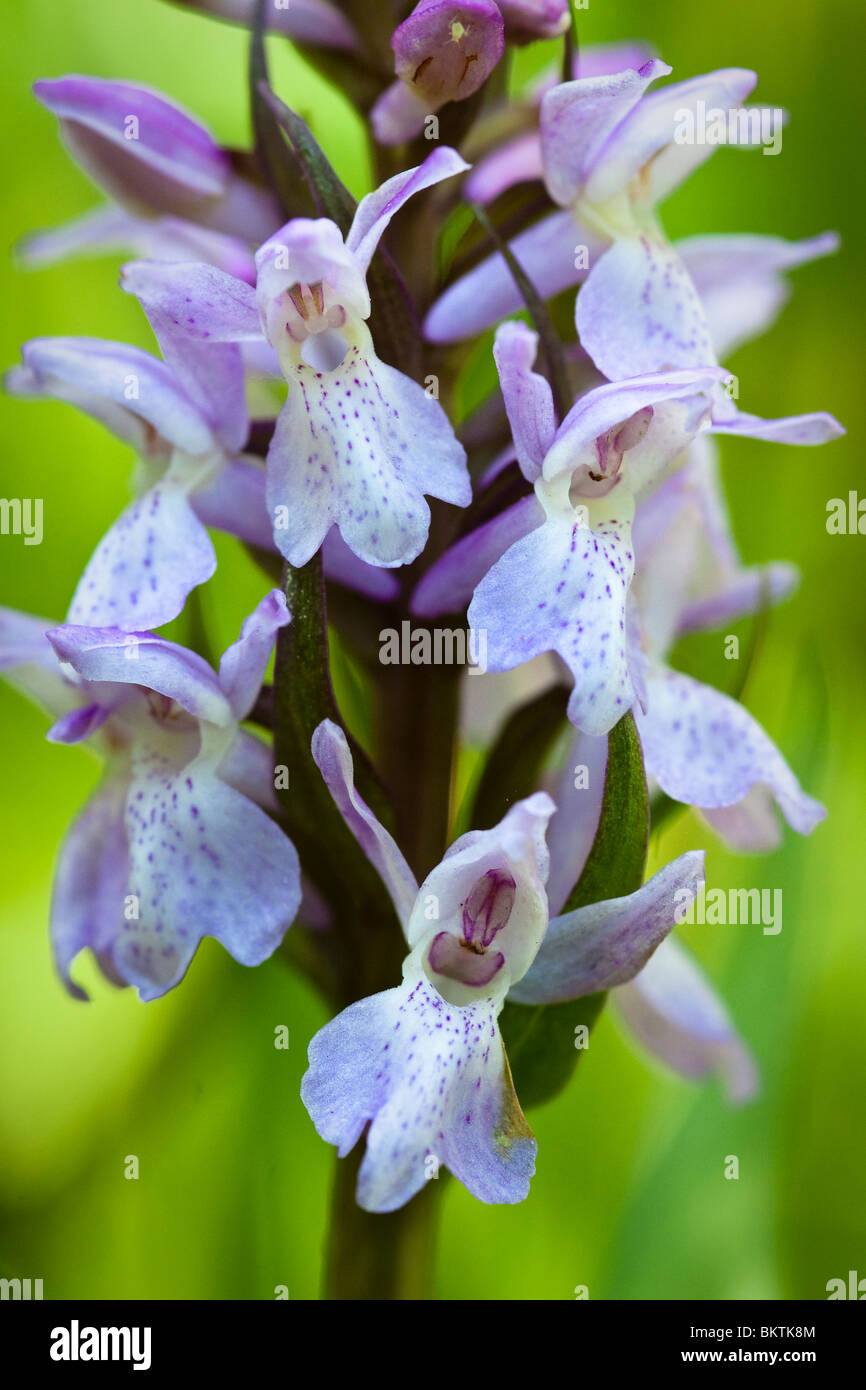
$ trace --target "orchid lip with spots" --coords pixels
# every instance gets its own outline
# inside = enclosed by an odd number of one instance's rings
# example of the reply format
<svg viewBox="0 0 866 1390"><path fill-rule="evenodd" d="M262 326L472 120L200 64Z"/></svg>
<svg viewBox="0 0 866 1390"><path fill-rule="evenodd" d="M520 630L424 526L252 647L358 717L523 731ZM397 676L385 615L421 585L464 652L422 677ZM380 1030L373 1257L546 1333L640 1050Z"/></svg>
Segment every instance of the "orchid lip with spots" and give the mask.
<svg viewBox="0 0 866 1390"><path fill-rule="evenodd" d="M429 1156L448 1167L481 1200L506 1204L525 1199L537 1149L515 1092L497 1021L507 996L536 1005L574 999L633 980L670 930L676 895L695 894L702 875L702 854L684 854L631 896L578 909L550 920L546 887L550 864L545 834L556 804L542 792L515 804L495 828L467 834L454 843L419 888L395 841L356 792L351 752L342 730L325 720L313 736L313 756L344 819L379 872L403 924L408 948L401 985L350 1006L313 1038L301 1094L319 1132L345 1156L369 1124L358 1182L358 1202L370 1211L394 1211L425 1183Z"/></svg>
<svg viewBox="0 0 866 1390"><path fill-rule="evenodd" d="M755 1097L777 1054L753 1055L742 950L778 951L776 923L745 941L732 922L722 956L692 957L682 903L750 891L722 883L736 855L762 855L823 822L819 760L804 761L802 728L819 710L793 674L758 720L751 677L780 645L757 641L799 579L791 562L741 558L721 479L735 476L752 509L749 546L759 543L775 463L792 495L807 497L804 454L778 455L774 445L824 446L845 433L808 395L802 333L728 366L743 345L772 330L790 295L789 272L838 250L838 238L706 231L669 241L663 203L721 144L781 149L782 109L750 104L758 74L735 65L677 80L646 39L587 44L588 20L564 0L426 0L389 7L319 1L177 0L192 65L224 41L248 46L249 149L227 145L220 99L204 121L158 89L125 79L69 75L37 81L33 94L103 201L76 219L24 237L18 256L33 271L89 255L87 315L75 323L75 266L3 382L27 420L26 463L44 475L51 403L69 404L135 453L131 501L113 504L85 458L69 457L70 499L93 498L72 520L46 497L38 548L17 551L22 578L65 622L0 608L0 674L49 715L50 759L97 753L102 775L59 845L48 917L60 1001L134 990L147 1006L218 1010L240 1103L268 1119L273 1037L302 1035L308 1064L279 1102L281 1134L300 1122L337 1155L324 1286L327 1298L429 1298L433 1223L441 1202L534 1203L585 1164L590 1189L608 1198L579 1078L604 1066L603 1114L616 1129L632 1089L612 1028L665 1073L690 1126ZM707 653L743 618L757 625L748 663L725 681ZM126 257L117 300L150 346L89 335ZM255 1190L287 1211L286 1168L256 1158ZM534 1111L566 1102L578 1119L538 1149ZM745 154L724 152L704 171L714 207ZM323 138L325 93L339 90L348 136L344 148ZM88 559L78 575L57 564L59 515ZM275 91L275 62L289 41L294 91ZM642 1091L659 1136L671 1135L653 1081ZM770 199L784 161L750 160ZM316 992L309 1010L285 986L289 970ZM692 1121L685 1086L711 1087ZM798 930L789 888L783 945ZM711 977L726 972L732 1004L723 1003ZM767 419L746 408L749 397L779 410ZM806 552L803 585L819 582ZM648 1153L638 1126L633 1162Z"/></svg>

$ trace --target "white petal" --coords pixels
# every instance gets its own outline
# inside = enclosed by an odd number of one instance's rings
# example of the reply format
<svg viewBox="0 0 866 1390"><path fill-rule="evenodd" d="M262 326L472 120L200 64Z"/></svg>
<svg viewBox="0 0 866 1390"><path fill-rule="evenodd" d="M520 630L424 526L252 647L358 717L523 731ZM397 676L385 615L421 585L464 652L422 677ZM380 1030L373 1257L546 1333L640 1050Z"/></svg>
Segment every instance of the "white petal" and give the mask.
<svg viewBox="0 0 866 1390"><path fill-rule="evenodd" d="M601 372L613 381L668 369L714 366L716 360L703 308L686 269L675 250L658 240L642 236L619 238L593 267L577 299L576 321L581 343Z"/></svg>

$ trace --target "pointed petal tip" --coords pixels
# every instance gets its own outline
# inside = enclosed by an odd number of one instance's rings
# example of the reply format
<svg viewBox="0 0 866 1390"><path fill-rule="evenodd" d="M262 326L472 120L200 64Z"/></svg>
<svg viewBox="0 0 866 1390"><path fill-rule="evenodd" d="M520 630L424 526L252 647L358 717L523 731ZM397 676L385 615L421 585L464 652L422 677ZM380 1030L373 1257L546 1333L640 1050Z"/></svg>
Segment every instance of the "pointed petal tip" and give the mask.
<svg viewBox="0 0 866 1390"><path fill-rule="evenodd" d="M68 967L62 967L58 966L58 971L63 988L68 996L78 1002L88 1004L92 1003L91 997L84 988L73 981L69 972Z"/></svg>
<svg viewBox="0 0 866 1390"><path fill-rule="evenodd" d="M739 1107L758 1098L761 1090L760 1075L756 1062L749 1048L737 1038L725 1048L719 1049L717 1060L717 1070L722 1080L728 1104Z"/></svg>
<svg viewBox="0 0 866 1390"><path fill-rule="evenodd" d="M810 835L828 816L828 809L820 802L801 791L798 796L779 798L780 808L789 826L798 833L805 836Z"/></svg>

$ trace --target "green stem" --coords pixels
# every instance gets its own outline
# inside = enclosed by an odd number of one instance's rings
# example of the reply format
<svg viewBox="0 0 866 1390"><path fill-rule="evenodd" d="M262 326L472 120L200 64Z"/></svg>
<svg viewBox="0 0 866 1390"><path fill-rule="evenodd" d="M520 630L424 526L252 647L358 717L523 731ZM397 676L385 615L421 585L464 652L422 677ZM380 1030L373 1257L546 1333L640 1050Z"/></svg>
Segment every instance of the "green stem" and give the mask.
<svg viewBox="0 0 866 1390"><path fill-rule="evenodd" d="M393 983L392 972L399 969L401 937L392 906L379 877L346 826L313 759L310 746L314 731L324 718L340 722L331 684L328 662L327 627L321 555L317 555L301 569L286 568L286 597L293 621L278 633L274 680L274 742L276 766L289 769L288 786L277 786L283 817L305 869L332 906L335 915L334 962L340 1007ZM354 750L357 785L378 815L388 816L380 790L359 749Z"/></svg>
<svg viewBox="0 0 866 1390"><path fill-rule="evenodd" d="M420 880L441 859L448 839L452 771L458 708L459 670L453 666L379 666L379 697L378 758L396 814L401 849ZM435 1258L436 1221L445 1174L427 1183L403 1208L388 1214L371 1214L356 1205L356 1184L366 1144L363 1138L349 1157L337 1161L331 1205L331 1223L326 1266L325 1298L336 1300L422 1300L430 1297Z"/></svg>
<svg viewBox="0 0 866 1390"><path fill-rule="evenodd" d="M419 666L401 665L384 667L379 694L379 735L377 756L400 829L400 846L417 877L422 880L441 858L447 848L454 749L459 699L459 667L439 665ZM413 633L421 632L423 625L413 621Z"/></svg>
<svg viewBox="0 0 866 1390"><path fill-rule="evenodd" d="M327 1252L324 1297L331 1300L422 1300L430 1297L435 1257L435 1241L440 1191L445 1175L431 1181L405 1206L395 1212L374 1214L361 1209L354 1198L357 1176L363 1154L363 1144L359 1144L351 1155L337 1162L331 1203L331 1228Z"/></svg>

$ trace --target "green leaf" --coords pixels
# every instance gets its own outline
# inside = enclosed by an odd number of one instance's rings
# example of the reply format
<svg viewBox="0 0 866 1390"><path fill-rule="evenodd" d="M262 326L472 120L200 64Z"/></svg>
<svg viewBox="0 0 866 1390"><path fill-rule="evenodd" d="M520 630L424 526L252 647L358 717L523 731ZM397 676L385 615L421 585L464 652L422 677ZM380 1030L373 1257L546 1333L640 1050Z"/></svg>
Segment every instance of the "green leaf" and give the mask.
<svg viewBox="0 0 866 1390"><path fill-rule="evenodd" d="M304 120L274 93L265 75L258 80L258 93L273 115L279 128L287 138L292 153L309 191L318 214L335 222L345 237L348 232L357 207L355 199L339 178Z"/></svg>
<svg viewBox="0 0 866 1390"><path fill-rule="evenodd" d="M504 259L517 285L530 316L534 329L538 333L559 420L563 420L571 407L574 399L562 344L549 313L534 285L515 256L508 242L502 237L481 207L470 203L473 212Z"/></svg>
<svg viewBox="0 0 866 1390"><path fill-rule="evenodd" d="M608 758L604 794L598 827L592 848L579 880L563 907L563 912L608 899L627 895L641 888L645 868L649 823L648 798L642 751L633 717L628 713L608 735Z"/></svg>
<svg viewBox="0 0 866 1390"><path fill-rule="evenodd" d="M517 1095L523 1109L542 1104L554 1098L567 1085L573 1074L582 1051L575 1029L582 1025L591 1031L605 1003L606 994L599 993L565 1003L548 1006L528 1006L506 1003L499 1021Z"/></svg>
<svg viewBox="0 0 866 1390"><path fill-rule="evenodd" d="M597 833L581 876L563 908L564 912L611 898L625 896L637 890L643 882L649 827L648 799L642 753L633 718L628 713L609 734L605 787ZM507 1003L500 1017L500 1027L510 1062L517 1092L524 1107L540 1104L556 1096L572 1076L583 1049L575 1047L575 1027L583 1024L591 1031L607 997L601 993L564 1003L544 1006L529 1006Z"/></svg>
<svg viewBox="0 0 866 1390"><path fill-rule="evenodd" d="M474 796L470 824L474 827L488 827L496 824L516 801L531 794L538 782L538 772L566 721L567 687L557 685L529 701L512 713L503 726L488 757Z"/></svg>
<svg viewBox="0 0 866 1390"><path fill-rule="evenodd" d="M417 379L421 363L421 337L417 315L399 272L385 249L379 246L366 273L372 308L370 327L378 352L384 359ZM335 222L345 237L350 229L357 206L355 199L339 178L304 121L274 93L266 80L261 80L258 89L260 98L288 141L292 153L309 191L318 214Z"/></svg>
<svg viewBox="0 0 866 1390"><path fill-rule="evenodd" d="M404 945L384 885L345 824L311 755L311 738L317 726L326 718L343 726L331 686L328 653L321 552L299 570L286 565L286 598L293 620L278 633L274 678L274 764L288 769L288 787L276 782L283 821L300 855L302 866L335 910L337 934L344 948L337 963L346 973L338 976L338 1002L344 1003L382 988L398 971ZM371 764L347 733L352 747L357 788L379 818L386 823L394 819Z"/></svg>
<svg viewBox="0 0 866 1390"><path fill-rule="evenodd" d="M268 72L263 33L266 0L258 0L251 31L249 55L249 85L251 117L255 141L255 155L260 171L278 199L284 213L287 217L307 214L311 210L309 198L296 161L291 158L276 118L262 95L262 85L268 86Z"/></svg>

